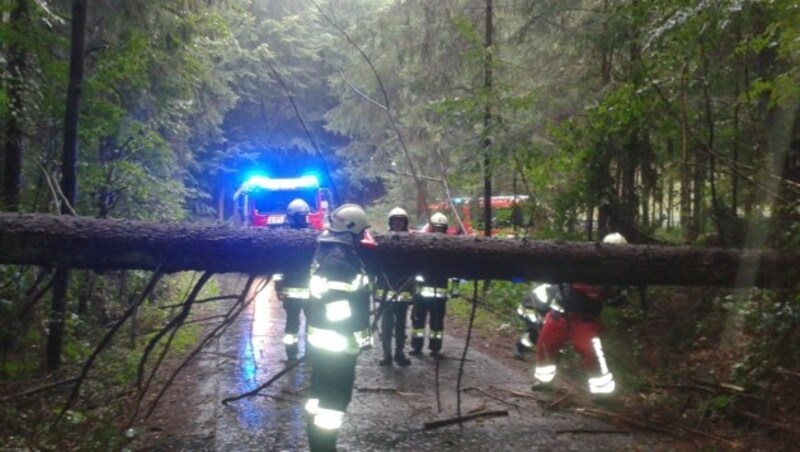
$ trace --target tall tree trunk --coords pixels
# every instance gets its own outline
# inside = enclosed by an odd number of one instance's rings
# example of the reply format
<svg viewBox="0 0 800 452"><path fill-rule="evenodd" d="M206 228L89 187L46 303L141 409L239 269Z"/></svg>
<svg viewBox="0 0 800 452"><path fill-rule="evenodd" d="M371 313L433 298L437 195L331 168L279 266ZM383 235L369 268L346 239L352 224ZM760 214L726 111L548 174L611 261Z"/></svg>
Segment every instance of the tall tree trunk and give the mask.
<svg viewBox="0 0 800 452"><path fill-rule="evenodd" d="M70 56L69 79L65 114L64 135L62 158L62 169L61 189L65 199L61 201L70 205L61 204L61 214L69 214L76 204L77 194L77 166L78 144L78 126L80 101L83 77L84 48L86 15L86 4L88 0L74 0L72 10L71 48Z"/></svg>
<svg viewBox="0 0 800 452"><path fill-rule="evenodd" d="M691 196L692 191L691 186L692 181L690 169L689 140L689 128L686 101L686 81L688 68L685 64L682 69L681 78L680 99L681 121L681 138L682 168L680 182L681 186L680 203L680 223L683 230L686 241L691 243L697 238L693 228Z"/></svg>
<svg viewBox="0 0 800 452"><path fill-rule="evenodd" d="M4 168L2 176L2 200L0 204L0 209L11 211L18 211L20 202L21 175L23 149L22 144L23 137L22 122L24 115L24 77L27 55L21 42L22 38L22 32L28 28L28 7L27 0L16 0L10 15L10 28L13 34L8 47L7 59L7 70L10 75L7 87L8 103L8 112L6 120L6 128L4 136Z"/></svg>
<svg viewBox="0 0 800 452"><path fill-rule="evenodd" d="M732 158L731 187L731 214L735 217L738 213L739 177L738 171L739 159L739 148L740 144L739 137L740 109L741 105L740 98L740 78L735 76L734 97L735 101L732 122L732 144L731 142ZM746 67L746 63L741 56L737 61L737 74L743 73ZM741 23L737 20L736 35L736 42L741 42Z"/></svg>
<svg viewBox="0 0 800 452"><path fill-rule="evenodd" d="M74 0L72 10L72 21L69 78L64 129L61 188L64 198L61 202L61 214L70 214L76 204L77 194L77 174L78 128L80 98L83 75L85 29L87 11L86 6L87 0ZM69 275L69 268L57 268L52 296L52 310L49 325L50 329L47 343L46 360L48 370L58 369L61 364L61 353L64 329L64 318L66 313Z"/></svg>
<svg viewBox="0 0 800 452"><path fill-rule="evenodd" d="M492 100L493 72L493 0L486 0L485 43L484 76L484 86L486 99L486 103L484 109L484 138L483 142L484 152L483 160L484 180L484 187L483 191L484 203L484 236L491 236L492 220L491 200L492 194L492 160L490 155L492 119L492 110L491 106Z"/></svg>

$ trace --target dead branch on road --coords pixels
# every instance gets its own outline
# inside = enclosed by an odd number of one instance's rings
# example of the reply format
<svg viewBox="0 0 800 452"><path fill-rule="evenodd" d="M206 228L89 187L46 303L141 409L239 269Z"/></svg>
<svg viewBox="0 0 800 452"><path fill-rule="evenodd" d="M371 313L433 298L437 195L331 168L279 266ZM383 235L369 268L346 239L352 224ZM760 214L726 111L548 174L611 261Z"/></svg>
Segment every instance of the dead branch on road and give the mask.
<svg viewBox="0 0 800 452"><path fill-rule="evenodd" d="M800 428L794 425L789 424L776 420L766 419L754 413L746 411L739 411L739 415L740 414L758 423L771 427L776 428L790 432L800 435Z"/></svg>
<svg viewBox="0 0 800 452"><path fill-rule="evenodd" d="M256 395L261 391L298 366L305 361L306 354L298 359L286 365L286 367L266 382L258 387L252 390L234 397L229 397L222 400L221 404L226 404L230 402L236 401L249 396Z"/></svg>
<svg viewBox="0 0 800 452"><path fill-rule="evenodd" d="M800 378L800 372L796 372L788 370L782 368L778 368L774 370L774 372L779 374L791 376L798 378Z"/></svg>
<svg viewBox="0 0 800 452"><path fill-rule="evenodd" d="M396 394L401 396L414 397L419 397L424 395L420 393L406 392L397 391Z"/></svg>
<svg viewBox="0 0 800 452"><path fill-rule="evenodd" d="M495 410L491 411L487 411L446 419L435 421L427 422L423 424L424 430L428 430L456 424L461 424L462 422L476 419L486 417L508 416L509 412L506 410Z"/></svg>
<svg viewBox="0 0 800 452"><path fill-rule="evenodd" d="M565 400L569 398L569 395L567 394L555 400L548 405L548 409L553 409L555 408L561 403Z"/></svg>
<svg viewBox="0 0 800 452"><path fill-rule="evenodd" d="M355 389L360 392L373 393L397 393L397 388L371 387L356 387Z"/></svg>
<svg viewBox="0 0 800 452"><path fill-rule="evenodd" d="M469 391L476 391L490 398L498 401L507 405L512 406L518 409L521 407L514 403L493 395L479 388L475 387L469 387L463 389L464 392Z"/></svg>
<svg viewBox="0 0 800 452"><path fill-rule="evenodd" d="M515 396L532 399L540 402L540 398L533 394L524 393L518 391L508 390L509 393Z"/></svg>
<svg viewBox="0 0 800 452"><path fill-rule="evenodd" d="M593 408L580 408L577 412L594 416L603 416L652 430L670 434L674 436L683 437L683 433L690 433L697 436L705 437L724 444L728 447L734 448L735 444L728 439L699 430L684 426L679 424L675 424L650 418L641 420L633 418L610 411Z"/></svg>
<svg viewBox="0 0 800 452"><path fill-rule="evenodd" d="M282 392L296 396L303 392L307 391L311 387L310 385L306 385L296 390L292 390L285 388L282 389Z"/></svg>
<svg viewBox="0 0 800 452"><path fill-rule="evenodd" d="M608 411L589 408L579 408L576 412L593 417L605 417L638 427L683 438L683 432L678 429L654 424Z"/></svg>
<svg viewBox="0 0 800 452"><path fill-rule="evenodd" d="M565 429L561 430L557 430L556 433L559 434L569 433L588 434L627 434L631 433L627 430L611 429Z"/></svg>

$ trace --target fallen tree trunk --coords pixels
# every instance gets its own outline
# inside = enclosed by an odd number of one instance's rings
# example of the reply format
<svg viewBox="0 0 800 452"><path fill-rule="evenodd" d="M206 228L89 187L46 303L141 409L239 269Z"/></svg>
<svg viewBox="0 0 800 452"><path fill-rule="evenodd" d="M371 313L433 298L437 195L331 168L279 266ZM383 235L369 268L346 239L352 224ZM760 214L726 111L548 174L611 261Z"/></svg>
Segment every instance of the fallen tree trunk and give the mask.
<svg viewBox="0 0 800 452"><path fill-rule="evenodd" d="M538 241L424 234L376 234L378 249L363 251L365 261L374 272L392 274L415 273L431 275L437 274L467 279L490 279L544 281L581 281L591 283L728 286L795 287L800 279L800 254L768 251L625 245L605 245L582 242ZM169 272L192 270L265 274L307 269L315 246L316 233L305 230L238 228L225 225L178 223L157 223L64 216L0 213L0 264L11 264L103 270L114 269L139 269Z"/></svg>

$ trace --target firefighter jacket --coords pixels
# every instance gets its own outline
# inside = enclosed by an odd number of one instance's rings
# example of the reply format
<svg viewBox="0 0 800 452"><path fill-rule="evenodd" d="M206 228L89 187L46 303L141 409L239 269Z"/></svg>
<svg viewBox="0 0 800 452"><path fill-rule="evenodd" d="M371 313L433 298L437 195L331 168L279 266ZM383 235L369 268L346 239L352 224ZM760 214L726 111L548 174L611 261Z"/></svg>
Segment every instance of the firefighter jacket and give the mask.
<svg viewBox="0 0 800 452"><path fill-rule="evenodd" d="M308 273L296 271L284 274L276 274L272 276L275 282L275 289L280 300L292 299L299 300L308 300L311 296L308 288L309 280Z"/></svg>
<svg viewBox="0 0 800 452"><path fill-rule="evenodd" d="M412 292L414 288L414 280L412 276L398 277L393 277L382 274L376 277L375 286L377 290L376 300L390 302L408 302L412 301Z"/></svg>
<svg viewBox="0 0 800 452"><path fill-rule="evenodd" d="M425 277L419 275L415 277L415 295L422 298L429 298L446 299L449 295L449 286L450 280L447 276Z"/></svg>
<svg viewBox="0 0 800 452"><path fill-rule="evenodd" d="M555 299L551 306L554 311L565 313L573 313L594 316L599 316L602 311L604 303L611 295L611 289L607 286L592 285L579 283L563 284L556 285Z"/></svg>
<svg viewBox="0 0 800 452"><path fill-rule="evenodd" d="M534 323L540 323L551 308L551 305L555 299L558 290L558 286L544 283L536 286L527 294L523 297L522 301L517 308L517 313L525 322Z"/></svg>
<svg viewBox="0 0 800 452"><path fill-rule="evenodd" d="M341 243L321 241L313 258L309 287L311 296L309 306L309 340L314 346L339 352L357 353L360 347L367 345L369 338L370 291L369 282L362 263L353 246Z"/></svg>

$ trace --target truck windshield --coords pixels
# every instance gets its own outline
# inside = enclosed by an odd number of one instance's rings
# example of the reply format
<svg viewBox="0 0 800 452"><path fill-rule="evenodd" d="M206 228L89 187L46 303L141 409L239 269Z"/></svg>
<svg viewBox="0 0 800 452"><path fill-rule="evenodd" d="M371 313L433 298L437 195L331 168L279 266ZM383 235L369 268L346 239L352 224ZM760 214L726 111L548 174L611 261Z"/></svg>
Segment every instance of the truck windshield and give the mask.
<svg viewBox="0 0 800 452"><path fill-rule="evenodd" d="M285 190L266 190L260 189L254 190L249 193L250 203L259 214L274 213L285 213L288 205L293 200L299 198L307 202L312 212L318 211L317 200L317 188L309 188L307 189Z"/></svg>

